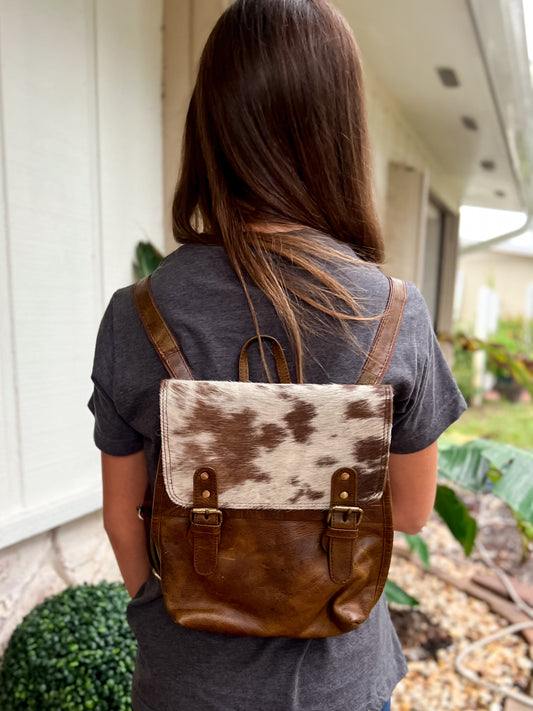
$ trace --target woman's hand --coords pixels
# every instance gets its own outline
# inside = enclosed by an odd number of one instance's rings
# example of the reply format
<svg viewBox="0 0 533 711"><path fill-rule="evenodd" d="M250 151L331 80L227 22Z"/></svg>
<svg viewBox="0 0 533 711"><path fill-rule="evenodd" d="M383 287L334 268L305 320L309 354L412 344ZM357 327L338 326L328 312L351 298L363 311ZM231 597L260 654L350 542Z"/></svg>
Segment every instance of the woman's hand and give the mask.
<svg viewBox="0 0 533 711"><path fill-rule="evenodd" d="M414 534L420 531L427 521L433 508L435 499L438 463L437 441L427 448L410 454L390 454L389 461L389 471L391 487L393 521L395 530L410 534Z"/></svg>
<svg viewBox="0 0 533 711"><path fill-rule="evenodd" d="M132 455L119 457L109 455L102 453L103 495L103 505L104 527L111 543L128 593L133 597L149 576L151 565L147 554L144 522L137 517L137 506L142 504L148 483L144 450Z"/></svg>

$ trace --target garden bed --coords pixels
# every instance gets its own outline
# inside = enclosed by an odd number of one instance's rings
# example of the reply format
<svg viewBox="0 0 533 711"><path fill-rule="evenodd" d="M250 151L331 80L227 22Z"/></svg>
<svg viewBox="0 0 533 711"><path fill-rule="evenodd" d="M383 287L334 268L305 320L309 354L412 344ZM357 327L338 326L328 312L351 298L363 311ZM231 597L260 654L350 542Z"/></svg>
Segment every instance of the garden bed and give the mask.
<svg viewBox="0 0 533 711"><path fill-rule="evenodd" d="M476 710L503 711L505 697L465 679L455 669L455 658L470 644L506 627L509 623L490 610L488 604L469 595L451 583L422 569L415 559L406 559L406 549L400 536L397 546L401 554L394 554L390 578L419 600L420 605L411 612L391 610L408 660L409 672L393 694L394 711L472 711ZM487 682L529 694L533 664L528 643L519 635L510 635L483 648L477 648L463 663ZM533 584L533 563L530 555L525 564L521 564L516 543L516 527L502 502L490 498L480 515L480 540L507 572L528 585ZM468 560L447 529L434 515L423 533L431 551L431 566L451 579L466 580L476 574L487 574L487 567L475 551Z"/></svg>

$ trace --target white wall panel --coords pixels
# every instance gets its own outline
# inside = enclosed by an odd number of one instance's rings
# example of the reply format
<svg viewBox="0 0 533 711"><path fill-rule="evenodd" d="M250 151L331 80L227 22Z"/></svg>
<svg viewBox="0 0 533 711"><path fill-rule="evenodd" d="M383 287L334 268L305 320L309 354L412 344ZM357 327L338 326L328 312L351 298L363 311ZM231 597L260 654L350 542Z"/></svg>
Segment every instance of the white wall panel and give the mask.
<svg viewBox="0 0 533 711"><path fill-rule="evenodd" d="M381 217L385 216L389 163L401 164L429 173L432 192L452 211L456 212L461 204L462 188L438 162L403 116L394 102L378 83L369 67L365 67L365 85L367 97L369 130L371 135L376 199Z"/></svg>
<svg viewBox="0 0 533 711"><path fill-rule="evenodd" d="M92 95L88 72L91 48L84 0L49 0L44 4L31 0L6 0L2 5L2 49L3 117L6 140L5 161L12 277L18 405L20 412L24 505L27 509L95 485L94 466L83 443L89 431L87 415L81 405L88 389L83 385L90 362L86 348L88 335L94 324L94 302L97 289L91 268L94 205L90 165Z"/></svg>
<svg viewBox="0 0 533 711"><path fill-rule="evenodd" d="M13 312L11 281L10 239L9 224L5 194L4 128L2 115L0 114L0 318L0 500L7 502L10 510L21 509L21 477L19 435L19 416L16 392L16 373L14 353ZM0 77L0 105L1 101L1 75ZM0 45L0 61L2 56Z"/></svg>
<svg viewBox="0 0 533 711"><path fill-rule="evenodd" d="M117 287L131 282L131 265L133 257L133 245L140 240L150 240L163 249L162 94L162 44L161 40L162 0L97 0L98 93L103 241L105 294L107 299Z"/></svg>
<svg viewBox="0 0 533 711"><path fill-rule="evenodd" d="M132 281L131 262L136 241L147 237L162 246L161 75L161 2L149 0L0 0L0 39L2 96L1 123L6 140L2 174L5 178L6 218L0 225L6 258L0 272L0 295L2 299L2 391L2 448L0 494L8 507L0 527L0 547L98 507L100 498L99 458L92 442L92 418L86 407L91 388L89 379L97 325L111 291Z"/></svg>

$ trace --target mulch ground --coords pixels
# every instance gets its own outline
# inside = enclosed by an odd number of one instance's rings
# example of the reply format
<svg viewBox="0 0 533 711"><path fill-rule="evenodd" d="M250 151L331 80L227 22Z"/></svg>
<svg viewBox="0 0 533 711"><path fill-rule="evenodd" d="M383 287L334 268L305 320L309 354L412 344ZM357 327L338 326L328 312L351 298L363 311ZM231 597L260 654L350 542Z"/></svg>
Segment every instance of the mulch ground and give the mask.
<svg viewBox="0 0 533 711"><path fill-rule="evenodd" d="M408 661L409 673L393 694L393 711L471 711L482 709L489 711L508 711L510 704L503 695L474 683L460 675L455 668L456 657L469 645L508 626L510 622L492 611L487 603L459 589L474 576L494 575L475 550L468 560L445 526L434 516L423 533L431 551L431 566L440 576L424 571L417 559L410 559L402 537L398 537L397 551L393 556L390 578L419 600L419 606L410 610L392 607L391 614ZM533 596L533 555L529 554L523 562L520 537L512 514L498 499L484 496L481 510L475 512L479 527L478 536L493 560L522 585L521 592ZM530 694L533 665L531 654L533 648L520 634L510 635L473 651L463 662L466 667L491 684ZM479 501L472 500L472 508L479 507ZM533 643L533 631L529 639Z"/></svg>

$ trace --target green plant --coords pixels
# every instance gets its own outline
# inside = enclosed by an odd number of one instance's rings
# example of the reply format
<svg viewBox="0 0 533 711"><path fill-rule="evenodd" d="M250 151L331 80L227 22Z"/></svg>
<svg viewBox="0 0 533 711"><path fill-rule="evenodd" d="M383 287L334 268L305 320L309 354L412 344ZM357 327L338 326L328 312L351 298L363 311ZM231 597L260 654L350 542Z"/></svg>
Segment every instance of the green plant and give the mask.
<svg viewBox="0 0 533 711"><path fill-rule="evenodd" d="M86 711L90 709L101 711L128 711L131 707L131 684L136 648L136 643L126 621L125 610L129 598L123 585L103 582L96 586L86 585L68 589L46 600L31 611L15 630L6 649L0 671L0 708L4 711Z"/></svg>
<svg viewBox="0 0 533 711"><path fill-rule="evenodd" d="M476 390L473 383L474 371L473 367L472 352L465 350L456 342L454 345L455 350L453 370L453 374L459 388L466 402L469 403L475 394Z"/></svg>
<svg viewBox="0 0 533 711"><path fill-rule="evenodd" d="M439 445L439 477L470 491L482 494L490 491L507 503L515 515L523 546L522 557L526 556L530 542L533 538L533 452L516 447L488 440L478 439L462 445L456 445L446 442ZM464 503L452 488L441 483L437 487L435 509L468 556L472 551L477 533L477 524ZM413 606L418 602L396 585L388 585L385 591L389 602ZM429 556L426 544L421 536L406 536L411 551L419 555L425 567L429 567Z"/></svg>
<svg viewBox="0 0 533 711"><path fill-rule="evenodd" d="M503 344L491 340L490 342L471 337L463 333L451 334L440 334L439 341L453 344L457 348L470 352L480 350L485 352L489 361L496 364L518 383L525 388L533 395L533 357L530 351L514 353L509 351Z"/></svg>
<svg viewBox="0 0 533 711"><path fill-rule="evenodd" d="M471 408L464 413L459 420L448 429L443 439L443 443L447 441L452 444L462 444L472 440L482 438L516 446L525 450L533 448L533 403L522 402L514 403L504 400L484 402L480 407Z"/></svg>
<svg viewBox="0 0 533 711"><path fill-rule="evenodd" d="M462 487L476 493L490 491L508 504L516 518L523 544L522 556L526 555L529 542L533 536L533 452L516 447L488 440L478 439L459 446L455 445L444 445L440 451L439 462L439 475L453 481Z"/></svg>
<svg viewBox="0 0 533 711"><path fill-rule="evenodd" d="M515 357L529 359L533 359L533 349L531 345L531 338L533 327L531 323L521 318L500 320L497 331L491 337L491 342L502 347L510 354ZM516 382L512 369L498 351L497 351L488 355L487 364L487 370L493 374L498 382L504 389L505 395L510 386ZM512 397L512 391L508 394Z"/></svg>
<svg viewBox="0 0 533 711"><path fill-rule="evenodd" d="M532 341L533 335L533 321L528 321L520 317L509 319L500 319L497 330L491 337L492 342L500 344L511 354L525 354L533 357L533 345Z"/></svg>
<svg viewBox="0 0 533 711"><path fill-rule="evenodd" d="M163 256L156 247L155 247L149 242L139 242L136 247L135 254L135 260L133 263L133 271L136 279L140 279L149 275L155 270L162 260Z"/></svg>

